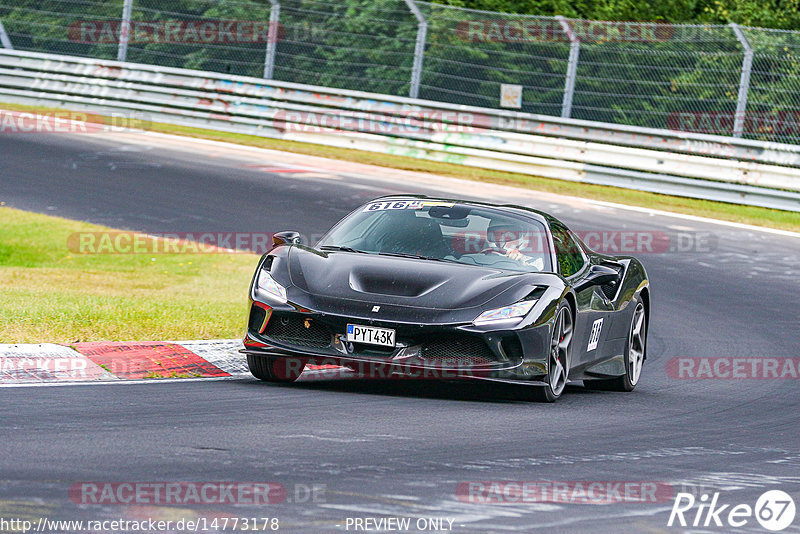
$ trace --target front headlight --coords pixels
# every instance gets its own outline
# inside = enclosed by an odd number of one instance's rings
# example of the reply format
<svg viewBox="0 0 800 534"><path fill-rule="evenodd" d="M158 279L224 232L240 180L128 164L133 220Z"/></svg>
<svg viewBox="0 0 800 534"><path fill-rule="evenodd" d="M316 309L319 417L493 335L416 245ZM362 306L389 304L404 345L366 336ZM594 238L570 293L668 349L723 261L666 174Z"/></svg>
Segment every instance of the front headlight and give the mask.
<svg viewBox="0 0 800 534"><path fill-rule="evenodd" d="M257 286L258 288L277 300L284 303L287 301L286 289L274 280L268 272L262 269L258 277Z"/></svg>
<svg viewBox="0 0 800 534"><path fill-rule="evenodd" d="M490 323L499 322L522 317L526 315L534 306L537 300L524 300L508 306L487 311L480 314L472 323L476 325L481 325Z"/></svg>

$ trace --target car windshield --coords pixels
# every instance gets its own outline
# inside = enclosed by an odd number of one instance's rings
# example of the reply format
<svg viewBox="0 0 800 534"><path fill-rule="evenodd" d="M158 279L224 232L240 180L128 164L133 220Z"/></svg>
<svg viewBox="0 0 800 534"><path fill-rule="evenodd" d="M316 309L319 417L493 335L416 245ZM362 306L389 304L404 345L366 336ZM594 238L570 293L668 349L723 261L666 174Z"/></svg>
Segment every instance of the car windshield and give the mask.
<svg viewBox="0 0 800 534"><path fill-rule="evenodd" d="M415 257L433 261L446 261L523 272L552 271L544 225L536 220L497 208L428 200L399 200L374 201L358 209L335 226L316 246L320 249Z"/></svg>

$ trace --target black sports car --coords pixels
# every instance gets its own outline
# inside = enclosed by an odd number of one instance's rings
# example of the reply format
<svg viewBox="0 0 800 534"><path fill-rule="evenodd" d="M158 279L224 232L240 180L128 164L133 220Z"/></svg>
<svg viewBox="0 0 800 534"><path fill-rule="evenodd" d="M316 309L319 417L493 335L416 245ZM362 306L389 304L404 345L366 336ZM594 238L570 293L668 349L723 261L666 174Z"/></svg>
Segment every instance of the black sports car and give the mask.
<svg viewBox="0 0 800 534"><path fill-rule="evenodd" d="M553 216L524 207L412 196L382 197L360 207L336 224L314 247L301 245L298 232L282 232L274 236L275 247L261 258L250 288L250 312L244 350L252 375L266 381L294 381L307 363L344 365L369 376L493 380L541 386L521 389L536 399L551 402L560 397L567 383L581 380L588 388L631 392L636 387L646 355L646 338L650 306L649 282L643 265L633 257L601 255L587 248L579 238Z"/></svg>

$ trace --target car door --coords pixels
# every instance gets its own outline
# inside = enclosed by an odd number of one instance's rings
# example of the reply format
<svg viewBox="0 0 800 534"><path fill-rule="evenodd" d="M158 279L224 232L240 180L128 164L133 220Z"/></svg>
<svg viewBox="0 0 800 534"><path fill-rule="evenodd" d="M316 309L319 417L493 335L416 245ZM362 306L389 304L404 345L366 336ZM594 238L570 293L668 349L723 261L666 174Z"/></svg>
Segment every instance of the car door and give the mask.
<svg viewBox="0 0 800 534"><path fill-rule="evenodd" d="M606 300L596 293L596 286L591 286L576 292L577 302L576 318L574 327L572 357L572 368L577 367L603 358L603 344L611 311ZM589 271L590 261L576 236L560 222L551 222L551 228L558 272L564 277L571 286L575 287Z"/></svg>

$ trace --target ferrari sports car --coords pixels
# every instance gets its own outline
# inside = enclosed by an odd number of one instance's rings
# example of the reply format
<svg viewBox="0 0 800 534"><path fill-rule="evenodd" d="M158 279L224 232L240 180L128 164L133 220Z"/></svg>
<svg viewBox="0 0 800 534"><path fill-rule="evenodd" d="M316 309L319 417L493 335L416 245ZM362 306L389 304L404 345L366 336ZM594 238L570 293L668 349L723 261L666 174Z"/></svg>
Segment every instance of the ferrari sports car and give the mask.
<svg viewBox="0 0 800 534"><path fill-rule="evenodd" d="M264 381L289 382L296 380L307 363L342 366L371 377L405 377L450 380L462 379L512 382L536 387L519 388L524 397L551 403L561 396L567 384L581 380L586 388L632 392L639 380L645 358L651 292L645 268L633 257L596 254L555 217L526 207L413 196L391 196L373 200L342 219L314 246L301 244L298 232L275 233L273 248L261 257L250 287L250 310L244 350L252 375Z"/></svg>

